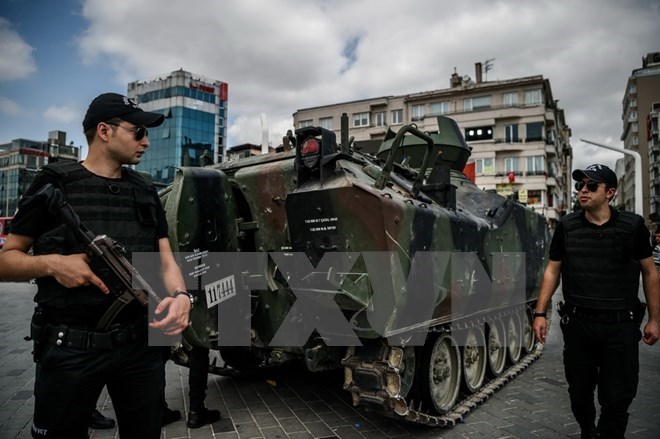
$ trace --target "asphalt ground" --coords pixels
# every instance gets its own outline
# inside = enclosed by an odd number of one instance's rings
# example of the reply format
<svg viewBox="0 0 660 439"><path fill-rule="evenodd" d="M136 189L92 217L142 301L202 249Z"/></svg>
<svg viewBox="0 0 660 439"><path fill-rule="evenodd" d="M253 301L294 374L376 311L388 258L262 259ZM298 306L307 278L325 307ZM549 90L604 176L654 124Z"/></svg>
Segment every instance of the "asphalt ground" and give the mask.
<svg viewBox="0 0 660 439"><path fill-rule="evenodd" d="M188 401L188 369L169 362L166 367L166 397L170 407L181 411L185 418L164 428L162 434L163 439L187 438L243 439L252 438L280 439L379 438L579 438L579 429L571 414L563 370L561 334L555 317L542 357L489 399L464 416L463 422L448 428L430 428L403 423L352 406L349 394L342 390L343 375L341 371L317 374L308 373L298 366L287 367L246 378L233 378L209 375L207 406L221 410L223 418L216 423L194 430L187 429L185 421ZM34 364L31 358L31 344L23 339L28 333L36 286L26 283L0 283L0 438L29 438L33 411ZM640 383L637 396L631 407L631 414L626 438L660 439L660 344L650 347L640 342ZM104 390L98 408L107 416L114 417L112 403ZM118 438L117 430L90 430L90 438Z"/></svg>

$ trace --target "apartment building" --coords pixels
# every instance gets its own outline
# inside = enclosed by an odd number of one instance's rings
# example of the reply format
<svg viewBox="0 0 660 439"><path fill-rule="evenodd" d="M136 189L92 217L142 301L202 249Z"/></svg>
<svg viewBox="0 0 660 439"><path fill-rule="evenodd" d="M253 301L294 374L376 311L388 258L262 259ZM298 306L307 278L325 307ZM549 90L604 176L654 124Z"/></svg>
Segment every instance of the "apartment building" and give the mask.
<svg viewBox="0 0 660 439"><path fill-rule="evenodd" d="M349 134L364 151L374 153L388 130L398 131L404 124L415 123L419 129L432 133L438 132L436 117L441 114L453 118L462 129L466 141L472 148L471 161L475 162L476 184L486 190L494 190L505 196L515 196L534 210L543 213L551 226L566 212L571 210L571 186L572 150L570 144L571 131L566 122L564 113L553 96L549 80L540 75L505 80L482 81L482 63L475 63L475 80L455 73L451 75L449 88L403 95L379 97L297 110L294 114L294 127L318 126L334 131L339 135L341 114L346 113L349 117Z"/></svg>
<svg viewBox="0 0 660 439"><path fill-rule="evenodd" d="M51 162L67 160L80 161L80 148L72 144L66 145L66 132L60 131L50 131L47 141L38 141L20 138L4 144L0 144L0 217L13 216L16 210L19 200L33 181L37 172L42 166Z"/></svg>
<svg viewBox="0 0 660 439"><path fill-rule="evenodd" d="M660 100L652 104L647 119L647 135L649 168L649 219L660 226L660 132L659 126L660 112Z"/></svg>
<svg viewBox="0 0 660 439"><path fill-rule="evenodd" d="M642 67L634 70L628 79L622 102L622 116L623 128L621 138L624 144L624 148L638 152L642 159L642 169L649 171L642 173L643 218L660 224L660 155L657 132L657 113L660 106L660 52L646 54L642 59ZM625 193L623 203L626 210L635 211L634 170L634 159L626 155L624 159L625 169L623 182ZM655 119L655 138L652 124Z"/></svg>

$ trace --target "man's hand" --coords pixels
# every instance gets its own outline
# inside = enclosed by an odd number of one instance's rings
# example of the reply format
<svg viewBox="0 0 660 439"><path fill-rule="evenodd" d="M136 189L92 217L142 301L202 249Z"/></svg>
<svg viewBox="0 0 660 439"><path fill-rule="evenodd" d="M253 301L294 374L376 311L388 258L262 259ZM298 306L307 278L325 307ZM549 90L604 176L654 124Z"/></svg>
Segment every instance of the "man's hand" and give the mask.
<svg viewBox="0 0 660 439"><path fill-rule="evenodd" d="M547 322L546 318L542 317L536 317L533 321L533 329L536 340L541 343L545 343L546 339L547 331Z"/></svg>
<svg viewBox="0 0 660 439"><path fill-rule="evenodd" d="M62 285L68 288L86 286L92 284L99 288L103 293L107 294L110 292L108 288L99 277L95 275L88 264L89 260L88 256L84 254L62 255L53 254L47 256L47 273L52 276Z"/></svg>
<svg viewBox="0 0 660 439"><path fill-rule="evenodd" d="M644 328L643 335L643 342L649 345L653 345L657 342L660 337L660 324L655 320L649 320Z"/></svg>
<svg viewBox="0 0 660 439"><path fill-rule="evenodd" d="M150 328L160 329L166 335L177 335L184 331L189 326L189 315L191 304L189 298L182 294L176 297L168 297L163 299L156 308L155 315L158 316L167 310L166 316L160 320L149 323Z"/></svg>

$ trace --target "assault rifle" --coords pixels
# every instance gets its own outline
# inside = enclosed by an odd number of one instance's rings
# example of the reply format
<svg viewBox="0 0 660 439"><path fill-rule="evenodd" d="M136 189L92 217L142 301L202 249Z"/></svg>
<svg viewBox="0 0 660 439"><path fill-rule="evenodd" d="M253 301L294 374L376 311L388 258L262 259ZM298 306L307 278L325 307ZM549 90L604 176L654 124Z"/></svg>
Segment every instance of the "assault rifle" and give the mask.
<svg viewBox="0 0 660 439"><path fill-rule="evenodd" d="M103 331L107 329L124 306L135 300L145 306L151 301L155 304L161 302L160 298L126 258L124 248L117 242L105 235L95 235L82 224L78 215L64 198L62 190L49 183L21 204L21 209L32 206L43 200L49 211L72 232L75 238L83 247L90 260L89 264L91 269L105 284L116 299L102 317L97 325L96 330Z"/></svg>

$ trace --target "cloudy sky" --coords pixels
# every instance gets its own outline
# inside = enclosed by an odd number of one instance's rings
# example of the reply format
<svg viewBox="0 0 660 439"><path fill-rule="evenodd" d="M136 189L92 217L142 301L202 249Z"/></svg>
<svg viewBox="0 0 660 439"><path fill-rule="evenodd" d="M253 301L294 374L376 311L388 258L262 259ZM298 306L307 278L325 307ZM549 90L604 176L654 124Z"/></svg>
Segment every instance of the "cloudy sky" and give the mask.
<svg viewBox="0 0 660 439"><path fill-rule="evenodd" d="M574 136L571 140L577 168L598 161L612 166L621 154L582 143L580 138L621 147L621 104L628 77L648 52L660 51L660 3L656 0L453 1L437 0L225 0L0 0L0 144L18 137L44 141L51 130L67 131L67 140L85 146L80 123L89 102L95 95L109 90L126 94L127 82L151 78L180 68L229 83L229 145L261 142L260 113L267 114L271 141L276 145L292 123L292 115L297 109L365 98L448 88L452 72L474 76L474 62L495 58L488 80L540 75L548 78Z"/></svg>

